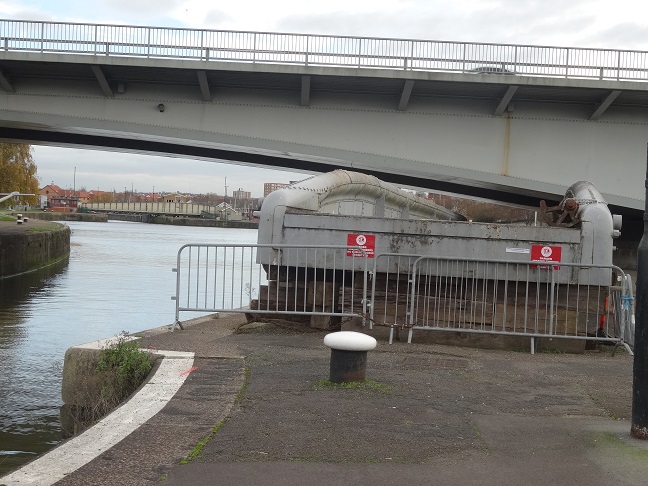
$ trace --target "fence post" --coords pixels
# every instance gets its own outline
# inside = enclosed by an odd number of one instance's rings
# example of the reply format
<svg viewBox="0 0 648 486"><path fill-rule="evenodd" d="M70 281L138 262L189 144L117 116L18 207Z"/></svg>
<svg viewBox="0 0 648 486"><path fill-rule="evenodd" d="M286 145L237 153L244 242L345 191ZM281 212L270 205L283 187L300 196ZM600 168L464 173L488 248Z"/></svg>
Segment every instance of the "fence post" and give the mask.
<svg viewBox="0 0 648 486"><path fill-rule="evenodd" d="M550 295L550 311L549 330L549 334L551 337L554 333L554 316L555 308L554 310L555 304L554 300L555 290L555 268L553 265L549 268L551 272Z"/></svg>
<svg viewBox="0 0 648 486"><path fill-rule="evenodd" d="M644 232L638 248L636 296L636 312L633 373L633 390L631 435L639 439L648 440L648 196L644 215ZM645 183L646 191L648 195L648 155L647 157L647 169Z"/></svg>

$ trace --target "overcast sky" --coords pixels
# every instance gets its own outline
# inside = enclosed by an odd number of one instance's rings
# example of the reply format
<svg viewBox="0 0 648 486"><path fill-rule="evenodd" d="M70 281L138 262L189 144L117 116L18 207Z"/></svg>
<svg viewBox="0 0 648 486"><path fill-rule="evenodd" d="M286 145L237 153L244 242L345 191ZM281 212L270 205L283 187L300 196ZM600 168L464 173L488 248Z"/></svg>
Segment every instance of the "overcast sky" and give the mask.
<svg viewBox="0 0 648 486"><path fill-rule="evenodd" d="M0 0L0 17L7 19L38 20L218 29L404 38L640 50L648 51L648 4L638 0L317 0L239 0L224 2L209 0L37 0L11 1ZM187 161L171 158L37 146L34 151L42 185L53 181L62 186L119 191L129 187L142 191L157 190L191 192L224 192L225 176L229 191L241 188L252 191L254 197L262 195L263 181L282 182L304 178L302 174L247 168L235 165L192 161L192 170L187 172Z"/></svg>

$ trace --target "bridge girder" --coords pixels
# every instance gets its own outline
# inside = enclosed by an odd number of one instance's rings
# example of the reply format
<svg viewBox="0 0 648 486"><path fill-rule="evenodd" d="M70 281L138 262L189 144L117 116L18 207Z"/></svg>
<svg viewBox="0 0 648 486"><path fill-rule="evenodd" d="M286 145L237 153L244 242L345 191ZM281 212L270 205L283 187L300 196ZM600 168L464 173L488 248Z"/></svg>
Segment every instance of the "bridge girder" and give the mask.
<svg viewBox="0 0 648 486"><path fill-rule="evenodd" d="M5 90L0 118L0 138L72 146L88 146L226 161L296 170L323 171L339 167L363 171L395 183L524 204L541 197L559 198L561 193L540 183L534 191L534 174L525 187L515 187L523 176L512 164L525 154L509 140L517 140L537 159L540 148L524 137L550 130L553 120L588 131L580 139L595 139L594 131L628 122L632 126L648 124L648 85L642 83L529 77L513 75L430 72L275 65L177 60L98 58L77 55L0 53L0 87ZM274 113L287 113L291 108L298 121L285 127L287 131L326 130L331 139L324 151L314 142L295 137L286 145L287 134L245 134L230 145L220 141L229 137L227 127L195 126L194 130L214 130L214 143L190 139L178 144L177 136L170 136L169 123L176 123L181 132L186 119L150 118L148 112L162 103L167 107L165 118L184 110L193 122L198 115L208 118L212 110L236 123L248 113L232 106L271 107ZM110 100L110 105L89 105L89 117L32 107L24 114L11 97L39 97L42 101L51 95L92 100L92 89ZM457 156L448 158L446 173L439 173L421 163L426 156L433 160L453 149L453 143L480 145L469 151L456 144ZM140 111L133 123L126 124L110 117L131 104ZM378 142L395 147L390 153L375 151L369 138L364 149L353 139L371 134ZM399 149L432 142L446 145L422 154L405 154ZM348 119L348 125L331 122L324 126L312 113L336 113ZM477 154L476 164L470 177L451 166ZM495 150L501 166L485 169L480 166ZM502 135L504 127L498 120L508 109L509 143ZM626 212L636 212L639 204L626 205L620 198L612 203ZM588 147L583 146L584 161L594 157ZM555 173L561 166L548 164L547 173ZM360 118L367 127L355 134ZM410 171L403 164L411 163L420 168ZM529 171L539 167L538 162L529 162ZM559 178L564 185L575 181L565 177ZM309 108L310 116L295 110ZM634 185L636 177L630 176L627 184ZM522 132L516 131L523 124L530 125ZM345 146L334 143L339 128L338 138ZM241 138L254 142L248 148ZM272 124L271 114L263 122ZM509 111L515 101L515 114ZM571 147L572 156L579 150Z"/></svg>

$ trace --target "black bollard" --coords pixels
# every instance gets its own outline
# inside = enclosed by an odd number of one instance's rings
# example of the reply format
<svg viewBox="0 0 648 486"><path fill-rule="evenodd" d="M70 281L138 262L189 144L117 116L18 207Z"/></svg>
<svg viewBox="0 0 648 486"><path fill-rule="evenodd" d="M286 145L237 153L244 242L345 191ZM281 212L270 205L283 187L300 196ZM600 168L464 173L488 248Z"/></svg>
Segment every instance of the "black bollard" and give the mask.
<svg viewBox="0 0 648 486"><path fill-rule="evenodd" d="M354 351L331 349L330 368L330 382L335 383L364 382L366 377L367 351Z"/></svg>
<svg viewBox="0 0 648 486"><path fill-rule="evenodd" d="M341 331L328 334L324 339L324 344L331 348L330 369L330 382L335 383L364 382L366 374L367 351L375 348L377 343L375 338L362 333L350 331Z"/></svg>
<svg viewBox="0 0 648 486"><path fill-rule="evenodd" d="M646 192L644 219L644 231L638 249L636 295L636 313L634 347L632 415L631 435L636 438L647 440L648 436L648 149L647 151L647 169L645 182Z"/></svg>

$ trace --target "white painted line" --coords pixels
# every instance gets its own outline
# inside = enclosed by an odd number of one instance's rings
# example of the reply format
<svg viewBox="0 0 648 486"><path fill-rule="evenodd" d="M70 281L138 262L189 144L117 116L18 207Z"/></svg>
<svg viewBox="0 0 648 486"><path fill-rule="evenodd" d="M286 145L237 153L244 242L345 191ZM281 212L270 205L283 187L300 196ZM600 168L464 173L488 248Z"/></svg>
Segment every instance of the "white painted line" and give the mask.
<svg viewBox="0 0 648 486"><path fill-rule="evenodd" d="M139 392L129 400L95 425L34 461L6 476L0 478L0 483L10 486L17 485L29 485L48 486L55 483L92 460L118 443L159 412L175 394L184 382L189 373L185 373L193 366L194 353L156 350L154 352L163 356L160 366L149 382L141 388Z"/></svg>

